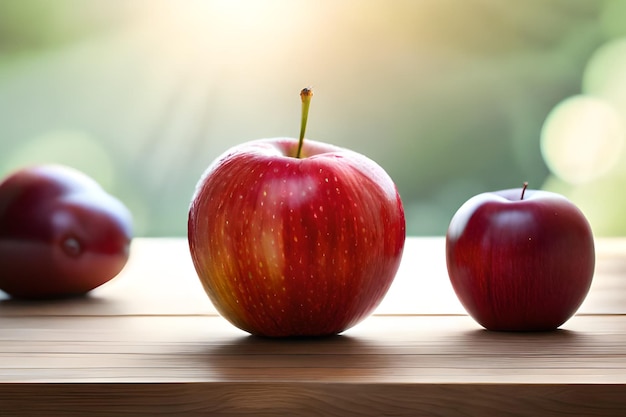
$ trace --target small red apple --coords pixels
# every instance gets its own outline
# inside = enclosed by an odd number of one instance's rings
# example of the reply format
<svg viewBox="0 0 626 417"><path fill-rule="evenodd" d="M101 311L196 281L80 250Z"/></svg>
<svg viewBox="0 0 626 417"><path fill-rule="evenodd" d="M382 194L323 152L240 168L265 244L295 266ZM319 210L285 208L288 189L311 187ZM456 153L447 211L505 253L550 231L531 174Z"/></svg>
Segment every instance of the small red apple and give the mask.
<svg viewBox="0 0 626 417"><path fill-rule="evenodd" d="M325 143L303 140L311 91L305 88L302 92L303 112L300 139L280 138L251 141L231 149L209 166L199 182L190 207L188 223L188 240L194 265L205 290L219 312L234 325L252 334L276 337L295 336L317 336L337 334L361 321L379 304L390 286L399 266L405 239L405 221L402 203L394 183L381 167L363 155Z"/></svg>
<svg viewBox="0 0 626 417"><path fill-rule="evenodd" d="M6 177L0 184L0 289L15 297L26 298L53 298L83 294L108 281L118 274L127 261L131 236L131 215L125 206L118 200L104 191L97 182L77 170L58 165L42 165L21 169Z"/></svg>
<svg viewBox="0 0 626 417"><path fill-rule="evenodd" d="M527 190L525 183L523 189L512 189L477 195L461 206L452 219L446 237L447 266L450 279L457 296L469 314L486 329L509 331L539 331L556 329L571 317L583 302L591 285L595 262L594 242L591 228L583 214L574 204L561 195L545 191Z"/></svg>

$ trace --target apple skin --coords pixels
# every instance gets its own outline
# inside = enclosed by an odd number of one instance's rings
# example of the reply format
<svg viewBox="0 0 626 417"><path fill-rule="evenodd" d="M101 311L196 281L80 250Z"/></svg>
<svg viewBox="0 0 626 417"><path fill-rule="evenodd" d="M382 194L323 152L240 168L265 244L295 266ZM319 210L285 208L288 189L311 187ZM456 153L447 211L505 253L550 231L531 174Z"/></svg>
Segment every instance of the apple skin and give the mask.
<svg viewBox="0 0 626 417"><path fill-rule="evenodd" d="M488 330L510 331L543 331L556 329L572 317L587 296L593 277L595 262L594 242L591 228L582 212L562 195L544 191L526 190L522 200L522 189L518 188L477 195L464 203L452 218L446 237L446 259L449 276L455 292L467 312L480 324Z"/></svg>
<svg viewBox="0 0 626 417"><path fill-rule="evenodd" d="M218 311L235 326L252 334L273 337L333 335L342 332L367 317L383 298L392 283L400 263L405 239L405 221L402 203L395 184L381 167L361 154L331 145L310 140L304 142L301 158L295 158L298 141L289 137L251 141L233 148L220 157L208 168L199 182L190 207L188 223L188 239L193 262L205 290Z"/></svg>
<svg viewBox="0 0 626 417"><path fill-rule="evenodd" d="M128 259L132 221L130 212L121 202L104 191L98 183L80 171L62 165L40 165L21 169L7 176L0 184L0 289L17 298L40 299L65 297L83 294L108 281L119 273Z"/></svg>

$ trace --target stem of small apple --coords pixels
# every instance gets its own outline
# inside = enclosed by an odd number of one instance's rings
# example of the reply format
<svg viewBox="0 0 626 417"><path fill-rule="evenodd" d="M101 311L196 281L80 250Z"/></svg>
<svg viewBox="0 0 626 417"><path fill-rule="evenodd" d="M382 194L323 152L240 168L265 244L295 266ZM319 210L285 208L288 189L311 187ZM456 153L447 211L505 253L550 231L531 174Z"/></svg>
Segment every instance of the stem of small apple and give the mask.
<svg viewBox="0 0 626 417"><path fill-rule="evenodd" d="M527 188L528 184L528 182L524 182L523 185L522 191L521 195L520 200L523 200L525 192Z"/></svg>
<svg viewBox="0 0 626 417"><path fill-rule="evenodd" d="M301 153L303 145L307 122L310 103L313 92L309 86L301 90L300 94L302 101L302 108L301 127L300 131L298 147L296 155L296 158L301 158Z"/></svg>

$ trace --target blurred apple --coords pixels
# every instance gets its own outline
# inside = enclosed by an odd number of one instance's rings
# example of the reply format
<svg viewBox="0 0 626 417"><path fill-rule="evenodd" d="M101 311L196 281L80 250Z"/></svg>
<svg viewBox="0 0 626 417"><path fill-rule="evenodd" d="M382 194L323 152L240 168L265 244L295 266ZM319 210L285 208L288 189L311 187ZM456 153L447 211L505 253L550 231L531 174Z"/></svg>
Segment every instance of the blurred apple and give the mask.
<svg viewBox="0 0 626 417"><path fill-rule="evenodd" d="M446 239L447 264L450 280L459 299L469 314L480 324L490 330L519 331L536 331L556 329L569 319L584 301L591 285L595 263L594 241L591 228L582 212L566 198L556 193L526 189L526 183L523 188L505 190L477 195L461 206L451 220Z"/></svg>
<svg viewBox="0 0 626 417"><path fill-rule="evenodd" d="M128 259L131 236L131 214L121 202L103 190L98 183L81 172L61 165L40 165L19 170L6 177L0 184L0 289L15 297L26 298L53 298L83 294L108 281L119 273Z"/></svg>
<svg viewBox="0 0 626 417"><path fill-rule="evenodd" d="M230 149L210 166L201 178L191 204L188 222L188 237L193 262L205 290L220 313L236 326L252 334L277 337L292 336L316 336L337 334L361 321L380 303L391 284L399 266L405 239L405 221L402 203L394 183L382 168L363 155L328 144L304 139L311 89L304 89L301 94L303 100L300 139L280 138L251 141Z"/></svg>

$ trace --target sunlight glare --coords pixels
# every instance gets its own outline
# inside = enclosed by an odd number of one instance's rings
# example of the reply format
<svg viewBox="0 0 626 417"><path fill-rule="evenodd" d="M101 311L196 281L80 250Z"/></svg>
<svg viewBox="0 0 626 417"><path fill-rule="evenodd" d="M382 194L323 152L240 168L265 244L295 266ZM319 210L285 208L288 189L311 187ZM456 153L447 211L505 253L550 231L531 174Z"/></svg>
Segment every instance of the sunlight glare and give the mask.
<svg viewBox="0 0 626 417"><path fill-rule="evenodd" d="M234 67L241 67L259 57L271 60L273 55L295 40L293 34L298 31L302 23L299 19L302 11L301 2L284 2L277 0L270 0L261 2L249 0L215 0L211 1L195 0L156 3L150 10L139 14L137 27L151 40L156 54L164 64L187 69L194 68L199 73L208 69L227 72Z"/></svg>

